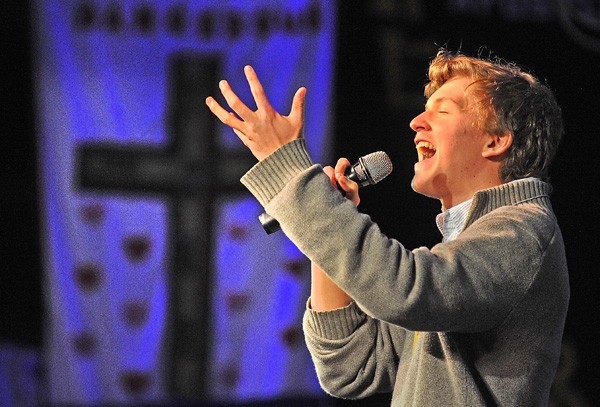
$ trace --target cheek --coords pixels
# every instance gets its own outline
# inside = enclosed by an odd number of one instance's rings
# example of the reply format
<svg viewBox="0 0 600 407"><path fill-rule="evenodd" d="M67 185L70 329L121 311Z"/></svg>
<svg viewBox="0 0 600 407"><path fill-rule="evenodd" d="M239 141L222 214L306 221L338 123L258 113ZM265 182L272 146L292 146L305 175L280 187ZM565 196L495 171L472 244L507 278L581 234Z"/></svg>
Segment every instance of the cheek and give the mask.
<svg viewBox="0 0 600 407"><path fill-rule="evenodd" d="M449 143L445 146L444 153L440 155L440 163L447 171L457 173L471 172L476 165L478 153L477 152L477 146L471 138L466 138L461 141L461 140L456 139Z"/></svg>
<svg viewBox="0 0 600 407"><path fill-rule="evenodd" d="M459 137L453 140L454 147L456 152L465 156L474 157L481 153L481 138L479 134L472 129L467 128L462 131Z"/></svg>

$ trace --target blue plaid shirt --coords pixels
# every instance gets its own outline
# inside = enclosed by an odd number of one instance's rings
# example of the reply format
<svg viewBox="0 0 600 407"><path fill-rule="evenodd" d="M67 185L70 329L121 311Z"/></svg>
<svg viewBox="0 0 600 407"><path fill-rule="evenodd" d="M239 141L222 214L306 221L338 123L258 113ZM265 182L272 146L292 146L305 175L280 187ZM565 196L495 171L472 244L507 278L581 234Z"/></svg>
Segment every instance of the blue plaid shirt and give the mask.
<svg viewBox="0 0 600 407"><path fill-rule="evenodd" d="M436 224L443 237L443 242L454 240L462 230L469 210L471 206L472 198L447 210L442 207L442 212L436 216Z"/></svg>

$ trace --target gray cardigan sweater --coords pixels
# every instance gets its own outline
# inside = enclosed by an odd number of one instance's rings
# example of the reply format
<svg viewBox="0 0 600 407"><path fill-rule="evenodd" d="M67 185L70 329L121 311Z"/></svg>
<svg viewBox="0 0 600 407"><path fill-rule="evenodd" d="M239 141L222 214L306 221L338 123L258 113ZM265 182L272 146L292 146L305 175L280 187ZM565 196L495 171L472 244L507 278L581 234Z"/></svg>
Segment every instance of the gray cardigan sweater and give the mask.
<svg viewBox="0 0 600 407"><path fill-rule="evenodd" d="M304 321L305 336L322 386L328 393L339 397L358 398L378 392L393 392L392 406L547 406L550 388L558 362L569 295L568 275L562 238L549 199L550 186L540 181L524 180L481 191L475 195L464 229L455 241L407 251L398 241L384 236L377 225L334 189L321 167L312 163L302 139L287 144L251 169L241 180L277 221L289 238L356 301L347 307L326 312L306 311Z"/></svg>

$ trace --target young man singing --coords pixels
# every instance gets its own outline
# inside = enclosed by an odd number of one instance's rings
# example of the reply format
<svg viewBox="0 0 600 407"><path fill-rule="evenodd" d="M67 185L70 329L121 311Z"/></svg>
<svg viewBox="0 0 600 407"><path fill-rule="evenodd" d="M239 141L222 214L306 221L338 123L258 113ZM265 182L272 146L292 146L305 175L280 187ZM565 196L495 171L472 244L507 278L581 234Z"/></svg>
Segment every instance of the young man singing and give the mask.
<svg viewBox="0 0 600 407"><path fill-rule="evenodd" d="M470 57L442 49L430 64L425 110L410 122L418 157L412 184L414 190L441 201L443 211L436 219L444 240L432 248L407 249L397 240L386 237L369 217L357 211L358 186L343 175L350 162L341 158L334 169L313 164L302 137L305 88L298 89L287 117L273 110L252 67L244 68L257 108L255 112L243 104L224 80L220 82L221 91L235 115L222 108L212 97L207 99L208 106L220 120L231 127L259 161L241 180L280 225L285 233L312 261L312 290L304 320L305 335L322 387L333 396L352 398L365 397L377 392L393 392L392 406L547 406L551 384L557 367L569 296L568 274L562 237L549 198L548 170L563 132L560 108L548 88L513 64ZM345 198L335 189L338 184L346 193Z"/></svg>

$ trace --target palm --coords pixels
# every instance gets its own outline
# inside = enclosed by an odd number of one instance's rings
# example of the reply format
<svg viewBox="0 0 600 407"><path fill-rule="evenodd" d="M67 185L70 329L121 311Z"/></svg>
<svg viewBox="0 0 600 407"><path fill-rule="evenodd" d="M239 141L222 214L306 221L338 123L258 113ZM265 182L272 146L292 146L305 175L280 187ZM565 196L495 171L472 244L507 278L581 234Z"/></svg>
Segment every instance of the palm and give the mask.
<svg viewBox="0 0 600 407"><path fill-rule="evenodd" d="M293 98L291 110L289 116L283 116L276 111L269 102L263 88L254 71L251 67L247 66L244 71L257 107L255 111L248 108L233 91L226 80L219 83L222 94L233 112L228 112L211 97L207 98L207 104L212 112L225 124L231 127L244 144L248 147L258 160L263 159L283 145L302 136L303 122L303 108L306 89L301 87Z"/></svg>

